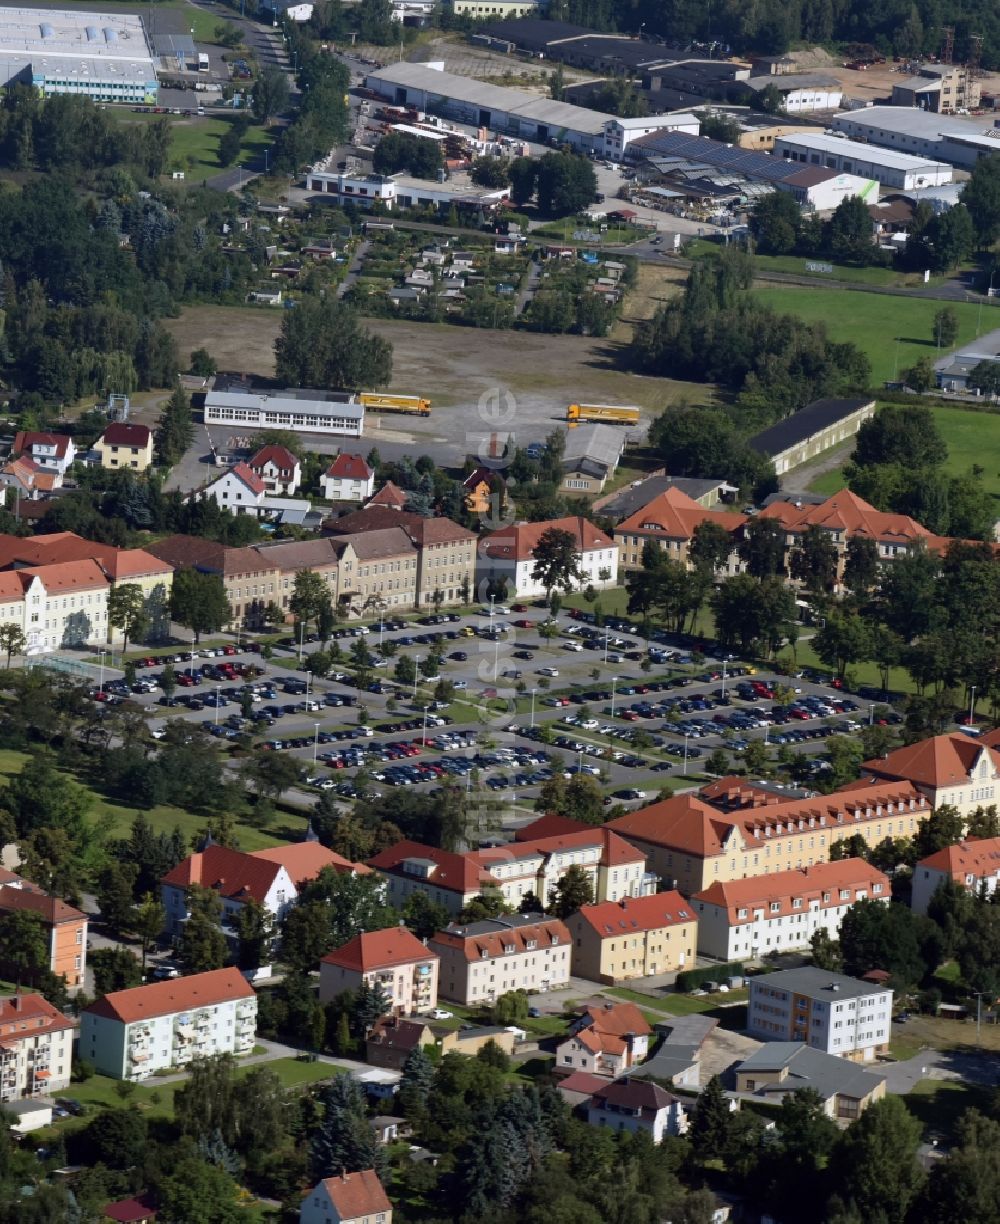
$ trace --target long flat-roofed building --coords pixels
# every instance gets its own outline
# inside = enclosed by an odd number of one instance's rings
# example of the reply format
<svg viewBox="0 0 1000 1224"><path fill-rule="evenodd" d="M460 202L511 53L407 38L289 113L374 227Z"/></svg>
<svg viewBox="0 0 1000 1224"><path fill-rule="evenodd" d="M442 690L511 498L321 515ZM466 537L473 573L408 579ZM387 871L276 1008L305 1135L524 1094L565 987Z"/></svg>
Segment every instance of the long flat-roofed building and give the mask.
<svg viewBox="0 0 1000 1224"><path fill-rule="evenodd" d="M18 83L31 84L45 96L80 93L102 102L155 103L158 89L154 59L141 18L133 14L41 9L0 8L0 87Z"/></svg>
<svg viewBox="0 0 1000 1224"><path fill-rule="evenodd" d="M365 408L352 393L295 389L284 389L274 393L234 387L225 389L214 389L205 394L204 421L206 425L241 426L360 437L363 431Z"/></svg>

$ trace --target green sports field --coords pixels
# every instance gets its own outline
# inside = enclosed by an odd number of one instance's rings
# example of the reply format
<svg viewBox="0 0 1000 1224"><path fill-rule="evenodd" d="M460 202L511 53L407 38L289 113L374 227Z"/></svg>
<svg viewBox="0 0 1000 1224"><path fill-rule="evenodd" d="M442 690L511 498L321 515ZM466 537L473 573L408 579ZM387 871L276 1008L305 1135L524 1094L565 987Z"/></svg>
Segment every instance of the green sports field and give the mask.
<svg viewBox="0 0 1000 1224"><path fill-rule="evenodd" d="M791 313L806 322L823 322L830 338L838 342L852 342L869 355L873 370L872 385L877 388L923 357L937 358L939 353L932 337L934 315L944 305L952 305L960 319L957 348L976 338L981 306L965 302L945 303L937 300L857 291L767 286L758 288L754 295L780 313ZM985 304L982 309L981 332L1000 326L1000 308Z"/></svg>

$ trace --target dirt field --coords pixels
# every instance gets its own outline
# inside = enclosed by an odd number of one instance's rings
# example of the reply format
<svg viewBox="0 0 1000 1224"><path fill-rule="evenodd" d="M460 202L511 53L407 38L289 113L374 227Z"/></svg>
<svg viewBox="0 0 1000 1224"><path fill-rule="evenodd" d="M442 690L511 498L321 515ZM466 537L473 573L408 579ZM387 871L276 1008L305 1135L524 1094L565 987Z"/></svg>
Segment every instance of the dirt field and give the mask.
<svg viewBox="0 0 1000 1224"><path fill-rule="evenodd" d="M625 299L623 314L612 331L612 341L626 343L631 340L635 324L652 317L658 307L681 291L688 274L686 269L643 264L639 268L637 284Z"/></svg>
<svg viewBox="0 0 1000 1224"><path fill-rule="evenodd" d="M620 345L612 340L494 331L370 319L366 324L394 344L393 390L428 395L435 407L427 421L369 415L365 434L386 454L424 444L444 462L475 450L483 437L493 431L513 432L519 446L543 438L564 416L566 406L575 400L639 405L650 415L679 398L705 403L712 395L704 386L633 375L618 368ZM178 342L182 358L202 345L215 357L220 369L273 376L273 341L280 327L281 313L241 308L194 307L166 324Z"/></svg>

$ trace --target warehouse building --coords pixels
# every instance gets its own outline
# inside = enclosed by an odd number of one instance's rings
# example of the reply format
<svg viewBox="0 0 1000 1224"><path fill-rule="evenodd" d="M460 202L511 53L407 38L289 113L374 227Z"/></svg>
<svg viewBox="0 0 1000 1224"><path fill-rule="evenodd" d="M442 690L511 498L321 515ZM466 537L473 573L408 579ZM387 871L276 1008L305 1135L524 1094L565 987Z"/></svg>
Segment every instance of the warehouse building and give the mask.
<svg viewBox="0 0 1000 1224"><path fill-rule="evenodd" d="M925 156L961 168L972 168L980 156L1000 151L1000 129L982 118L964 117L938 114L919 109L891 106L880 106L842 113L834 116L829 123L834 133L884 148L895 149L918 156Z"/></svg>
<svg viewBox="0 0 1000 1224"><path fill-rule="evenodd" d="M906 190L928 186L936 186L953 181L953 168L945 163L893 150L874 149L842 136L810 133L787 133L774 141L774 155L804 165L821 167L878 181L883 186Z"/></svg>
<svg viewBox="0 0 1000 1224"><path fill-rule="evenodd" d="M43 96L80 93L100 102L155 103L157 96L156 64L141 18L130 14L75 11L2 8L0 12L0 87L18 83L32 84Z"/></svg>
<svg viewBox="0 0 1000 1224"><path fill-rule="evenodd" d="M771 459L776 475L780 476L826 450L856 435L862 423L874 416L876 405L874 400L862 398L850 399L825 399L812 402L750 439L749 444L755 451Z"/></svg>
<svg viewBox="0 0 1000 1224"><path fill-rule="evenodd" d="M224 389L216 388L206 393L204 405L204 423L208 425L290 430L304 432L360 437L363 432L365 408L352 393L295 389L283 389L276 392L253 390L240 385Z"/></svg>

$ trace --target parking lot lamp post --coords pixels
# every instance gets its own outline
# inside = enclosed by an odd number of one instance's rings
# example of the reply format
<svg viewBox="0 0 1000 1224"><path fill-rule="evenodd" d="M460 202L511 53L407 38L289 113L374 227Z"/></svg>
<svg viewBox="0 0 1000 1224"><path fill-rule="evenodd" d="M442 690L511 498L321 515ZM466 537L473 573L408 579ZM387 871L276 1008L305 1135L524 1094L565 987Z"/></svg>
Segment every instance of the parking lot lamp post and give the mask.
<svg viewBox="0 0 1000 1224"><path fill-rule="evenodd" d="M610 710L612 720L615 716L616 686L619 678L616 676L612 676L612 693Z"/></svg>
<svg viewBox="0 0 1000 1224"><path fill-rule="evenodd" d="M723 658L722 674L721 695L723 699L725 698L727 674L727 659Z"/></svg>
<svg viewBox="0 0 1000 1224"><path fill-rule="evenodd" d="M684 739L684 753L682 774L687 775L688 753L688 747L689 735L685 732Z"/></svg>
<svg viewBox="0 0 1000 1224"><path fill-rule="evenodd" d="M495 641L494 679L494 683L496 683L498 671L499 641L499 637L497 637Z"/></svg>
<svg viewBox="0 0 1000 1224"><path fill-rule="evenodd" d="M975 695L978 687L974 685L971 688L970 704L969 723L970 727L974 722L975 702Z"/></svg>
<svg viewBox="0 0 1000 1224"><path fill-rule="evenodd" d="M579 776L582 772L582 749L578 749L577 775Z"/></svg>
<svg viewBox="0 0 1000 1224"><path fill-rule="evenodd" d="M421 740L422 746L426 746L426 730L427 724L428 706L423 706L423 724Z"/></svg>
<svg viewBox="0 0 1000 1224"><path fill-rule="evenodd" d="M320 722L314 722L314 731L313 754L312 758L314 771L316 769L317 765L318 733L319 735Z"/></svg>
<svg viewBox="0 0 1000 1224"><path fill-rule="evenodd" d="M604 654L604 660L605 666L608 662L608 656L610 637L610 631L606 629L605 631Z"/></svg>
<svg viewBox="0 0 1000 1224"><path fill-rule="evenodd" d="M379 646L380 653L382 651L384 634L384 613L380 613L380 623Z"/></svg>
<svg viewBox="0 0 1000 1224"><path fill-rule="evenodd" d="M215 725L218 726L220 703L220 686L216 685L215 688L215 698L214 721Z"/></svg>
<svg viewBox="0 0 1000 1224"><path fill-rule="evenodd" d="M298 661L301 663L302 659L304 643L304 620L300 620L299 627Z"/></svg>
<svg viewBox="0 0 1000 1224"><path fill-rule="evenodd" d="M530 726L533 730L535 723L535 700L537 689L532 687L531 692L531 707Z"/></svg>
<svg viewBox="0 0 1000 1224"><path fill-rule="evenodd" d="M421 660L421 656L417 655L414 659L415 669L413 687L411 701L415 704L417 683L419 676L419 664Z"/></svg>
<svg viewBox="0 0 1000 1224"><path fill-rule="evenodd" d="M101 650L99 653L99 661L100 659L99 668L99 688L103 690L104 676L104 669L105 651Z"/></svg>
<svg viewBox="0 0 1000 1224"><path fill-rule="evenodd" d="M869 726L873 725L874 721L874 705L870 705L869 710Z"/></svg>

